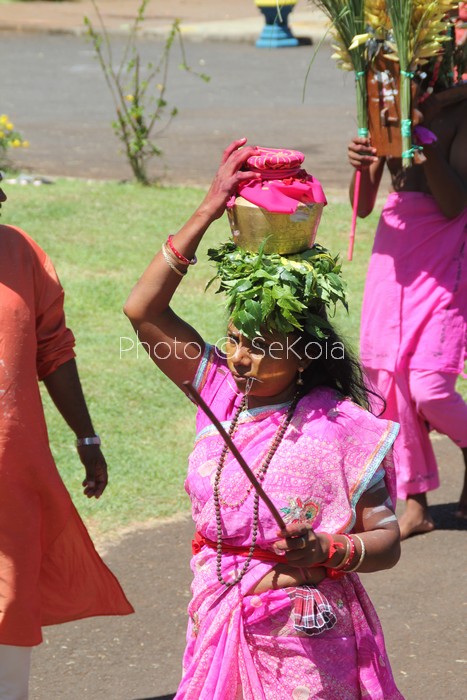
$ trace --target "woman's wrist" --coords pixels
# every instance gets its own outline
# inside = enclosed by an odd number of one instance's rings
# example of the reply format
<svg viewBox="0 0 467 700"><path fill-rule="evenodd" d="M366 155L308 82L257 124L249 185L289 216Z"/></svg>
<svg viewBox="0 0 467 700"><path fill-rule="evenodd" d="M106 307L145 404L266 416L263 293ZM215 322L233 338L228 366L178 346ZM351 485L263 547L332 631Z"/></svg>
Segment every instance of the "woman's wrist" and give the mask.
<svg viewBox="0 0 467 700"><path fill-rule="evenodd" d="M203 209L203 205L200 205L191 216L184 226L174 235L170 236L171 241L173 246L181 256L190 261L196 260L196 251L205 233L215 218L211 216L207 210ZM177 262L182 262L179 258ZM167 246L169 250L171 246ZM176 258L176 253L173 253Z"/></svg>
<svg viewBox="0 0 467 700"><path fill-rule="evenodd" d="M339 553L339 560L335 555L330 558L328 562L326 560L323 565L334 572L341 574L350 573L355 571L360 568L366 555L366 549L363 539L357 534L344 534L339 536L346 540L345 550L343 555ZM336 538L334 538L334 543L337 544Z"/></svg>
<svg viewBox="0 0 467 700"><path fill-rule="evenodd" d="M315 566L323 566L334 571L345 573L357 570L363 562L366 553L365 546L361 537L357 535L344 533L342 534L334 535L324 532L318 534L323 553L327 557L320 562Z"/></svg>
<svg viewBox="0 0 467 700"><path fill-rule="evenodd" d="M317 566L323 566L333 568L340 566L345 559L348 558L350 546L346 535L333 535L326 532L317 533L323 553L325 557L321 562L317 563Z"/></svg>
<svg viewBox="0 0 467 700"><path fill-rule="evenodd" d="M341 570L346 573L350 573L358 570L362 564L365 558L366 554L366 549L363 539L358 535L355 534L351 536L354 543L354 555L345 565ZM359 544L359 549L355 546L357 541Z"/></svg>
<svg viewBox="0 0 467 700"><path fill-rule="evenodd" d="M215 203L208 199L204 199L195 212L194 216L198 221L200 226L204 227L204 231L216 220L221 217L225 210L225 205L222 207L216 206Z"/></svg>
<svg viewBox="0 0 467 700"><path fill-rule="evenodd" d="M428 158L435 156L442 157L442 152L437 141L433 141L433 143L429 143L423 144L423 150L420 152L425 156L425 160L422 162L426 162Z"/></svg>

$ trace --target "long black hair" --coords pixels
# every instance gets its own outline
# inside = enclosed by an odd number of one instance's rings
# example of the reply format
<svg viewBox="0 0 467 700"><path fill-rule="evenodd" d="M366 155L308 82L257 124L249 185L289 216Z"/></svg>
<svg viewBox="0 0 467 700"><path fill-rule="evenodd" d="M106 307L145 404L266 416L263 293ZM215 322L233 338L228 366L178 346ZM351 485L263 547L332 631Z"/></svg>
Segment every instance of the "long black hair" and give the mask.
<svg viewBox="0 0 467 700"><path fill-rule="evenodd" d="M312 360L302 374L303 383L302 388L303 395L307 393L317 386L324 386L334 389L345 397L349 397L354 402L367 410L372 411L375 403L383 408L379 413L383 412L386 406L384 399L371 387L366 379L361 365L354 352L333 327L326 317L325 309L320 309L320 315L329 323L326 338L317 338L305 332L300 334L300 347L304 356Z"/></svg>

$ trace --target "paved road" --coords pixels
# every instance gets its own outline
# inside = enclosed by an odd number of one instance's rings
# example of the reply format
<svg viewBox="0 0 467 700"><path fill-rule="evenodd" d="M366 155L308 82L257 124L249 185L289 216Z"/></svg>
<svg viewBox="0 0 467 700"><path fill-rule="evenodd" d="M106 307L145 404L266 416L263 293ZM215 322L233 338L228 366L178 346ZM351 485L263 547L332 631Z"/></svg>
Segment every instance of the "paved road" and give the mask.
<svg viewBox="0 0 467 700"><path fill-rule="evenodd" d="M356 129L354 87L352 75L338 71L330 57L330 45L322 45L311 68L304 99L302 95L314 49L309 46L276 50L260 50L251 45L238 43L186 43L189 65L210 75L210 82L206 83L178 69L179 57L175 53L168 81L168 101L180 111L168 129L161 134L160 144L164 152L163 161L154 161L153 174L160 175L163 182L205 185L210 181L222 150L232 139L245 135L254 144L297 148L306 154L307 168L329 189L347 187L349 170L345 162L346 144ZM2 33L0 72L2 88L2 111L10 115L31 146L27 152L15 151L15 161L41 175L63 175L96 178L125 179L131 175L110 126L113 116L112 102L92 49L83 37ZM160 51L161 42L144 40L141 47L148 60ZM117 56L123 39L114 36Z"/></svg>

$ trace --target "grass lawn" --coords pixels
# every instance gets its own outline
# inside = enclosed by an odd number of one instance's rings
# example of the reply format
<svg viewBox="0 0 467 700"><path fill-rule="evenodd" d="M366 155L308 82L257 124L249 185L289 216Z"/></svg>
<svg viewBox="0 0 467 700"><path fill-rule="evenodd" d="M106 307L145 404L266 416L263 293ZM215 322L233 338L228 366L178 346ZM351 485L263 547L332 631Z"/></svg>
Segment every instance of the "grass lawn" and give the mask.
<svg viewBox="0 0 467 700"><path fill-rule="evenodd" d="M83 518L94 532L104 536L123 527L153 518L168 517L190 508L183 486L187 460L194 436L194 409L188 400L161 375L141 347L137 348L133 331L121 309L129 291L147 264L169 234L177 230L202 198L204 191L192 188L145 189L131 184L61 180L52 185L39 187L3 185L10 200L2 208L2 221L24 228L51 256L65 290L67 319L77 341L77 359L83 385L95 426L103 441L103 450L109 465L110 481L107 491L99 501L89 501L81 495L82 472L74 445L74 437L43 391L52 449L62 476ZM358 224L354 262L345 261L350 217L350 205L333 202L331 196L319 230L318 241L335 252L341 252L349 288L350 314L340 313L337 320L338 328L357 346L360 307L364 280L377 214ZM223 218L211 227L199 252L199 264L190 270L174 302L174 309L212 342L223 335L226 321L222 297L203 288L214 272L205 255L206 248L226 239L230 234L227 219Z"/></svg>

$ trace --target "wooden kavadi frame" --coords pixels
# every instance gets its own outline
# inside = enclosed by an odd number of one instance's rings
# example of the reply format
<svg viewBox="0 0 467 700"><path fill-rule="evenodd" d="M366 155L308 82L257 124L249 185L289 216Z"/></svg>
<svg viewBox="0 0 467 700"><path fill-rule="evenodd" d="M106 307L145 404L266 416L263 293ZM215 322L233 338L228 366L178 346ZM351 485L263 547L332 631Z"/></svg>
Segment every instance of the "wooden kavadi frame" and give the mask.
<svg viewBox="0 0 467 700"><path fill-rule="evenodd" d="M368 126L372 144L377 150L377 156L386 156L401 157L402 149L400 103L400 69L399 62L390 60L384 56L380 51L368 67L367 78ZM416 89L415 84L412 91Z"/></svg>

